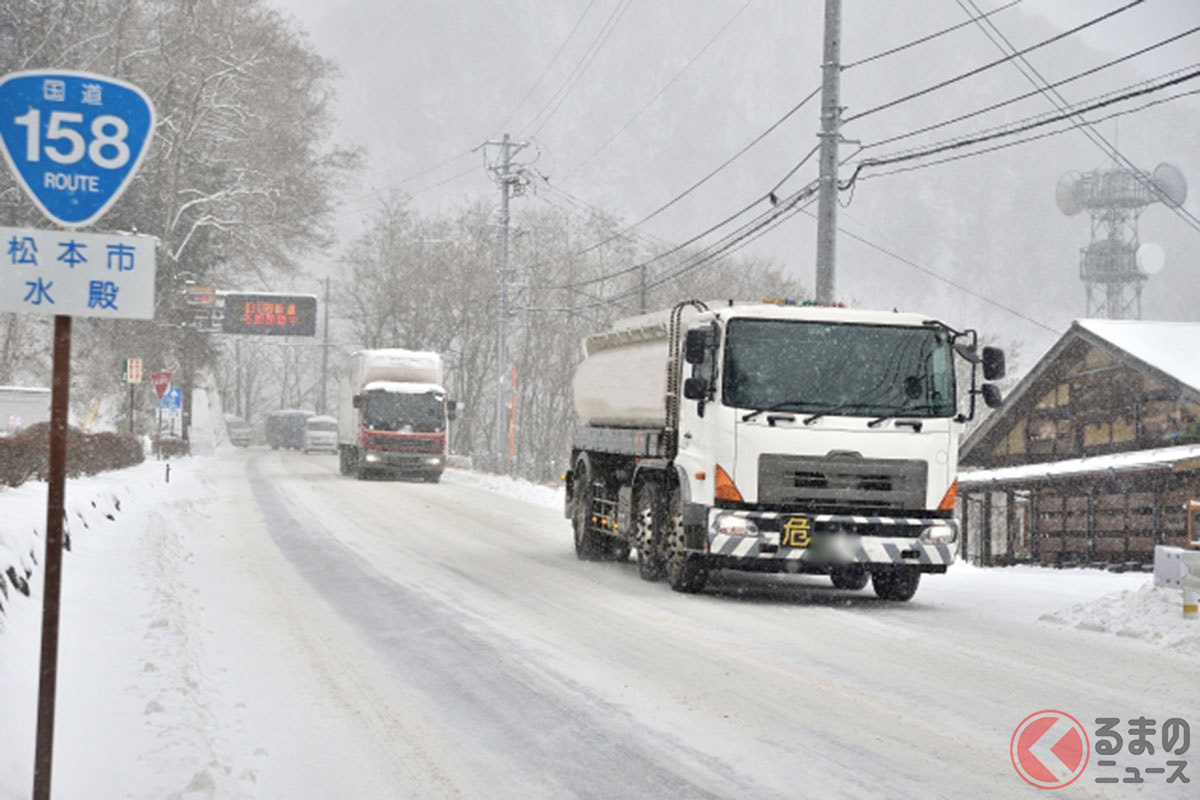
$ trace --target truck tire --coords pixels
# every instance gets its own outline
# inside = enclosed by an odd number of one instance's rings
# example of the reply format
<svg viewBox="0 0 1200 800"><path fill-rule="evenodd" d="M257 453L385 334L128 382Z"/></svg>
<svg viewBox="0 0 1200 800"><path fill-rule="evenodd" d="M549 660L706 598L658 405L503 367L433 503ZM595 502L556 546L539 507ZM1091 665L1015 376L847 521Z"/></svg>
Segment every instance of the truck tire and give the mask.
<svg viewBox="0 0 1200 800"><path fill-rule="evenodd" d="M681 496L677 487L670 492L670 516L666 532L668 537L665 568L668 583L673 590L684 593L698 593L703 590L707 582L709 570L701 555L687 552Z"/></svg>
<svg viewBox="0 0 1200 800"><path fill-rule="evenodd" d="M897 567L874 572L872 576L873 588L877 596L884 600L895 601L908 601L913 597L918 587L920 579L920 573L915 567Z"/></svg>
<svg viewBox="0 0 1200 800"><path fill-rule="evenodd" d="M349 448L339 446L338 452L339 460L339 472L343 475L348 475L351 473L350 462L350 453Z"/></svg>
<svg viewBox="0 0 1200 800"><path fill-rule="evenodd" d="M603 542L599 540L602 535L590 529L593 492L592 478L585 461L581 459L574 470L575 480L575 504L573 516L573 526L575 550L578 560L593 561L599 560L603 554Z"/></svg>
<svg viewBox="0 0 1200 800"><path fill-rule="evenodd" d="M641 483L636 489L635 504L635 542L639 575L645 581L656 582L662 578L664 570L663 545L664 535L664 513L662 499L662 486L656 481L648 480Z"/></svg>
<svg viewBox="0 0 1200 800"><path fill-rule="evenodd" d="M858 567L836 567L831 571L830 576L833 586L838 589L855 590L862 590L867 584L870 576L866 570Z"/></svg>

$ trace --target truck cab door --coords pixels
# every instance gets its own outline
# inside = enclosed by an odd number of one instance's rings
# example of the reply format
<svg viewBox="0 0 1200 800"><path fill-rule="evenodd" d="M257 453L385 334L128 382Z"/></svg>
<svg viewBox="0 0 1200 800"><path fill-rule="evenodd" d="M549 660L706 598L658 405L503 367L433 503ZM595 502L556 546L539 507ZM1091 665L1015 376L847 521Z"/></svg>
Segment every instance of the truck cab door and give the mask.
<svg viewBox="0 0 1200 800"><path fill-rule="evenodd" d="M713 322L693 331L704 330L705 346L700 360L683 366L680 406L677 463L685 471L688 478L691 502L712 505L716 470L719 465L732 476L735 457L734 413L720 402L720 362L722 331L719 322Z"/></svg>

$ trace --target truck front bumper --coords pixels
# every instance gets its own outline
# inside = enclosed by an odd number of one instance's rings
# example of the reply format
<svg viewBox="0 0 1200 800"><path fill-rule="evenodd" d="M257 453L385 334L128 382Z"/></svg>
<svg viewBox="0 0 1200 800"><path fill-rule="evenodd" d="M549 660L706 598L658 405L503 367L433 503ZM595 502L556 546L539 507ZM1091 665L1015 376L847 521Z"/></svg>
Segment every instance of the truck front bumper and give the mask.
<svg viewBox="0 0 1200 800"><path fill-rule="evenodd" d="M836 567L855 566L872 567L913 566L924 572L943 572L954 559L958 530L957 520L940 518L910 518L711 509L708 516L706 550L715 567L796 572L827 572Z"/></svg>
<svg viewBox="0 0 1200 800"><path fill-rule="evenodd" d="M445 464L445 457L440 454L433 454L403 453L373 450L364 451L362 458L364 466L370 469L385 469L400 472L441 472Z"/></svg>

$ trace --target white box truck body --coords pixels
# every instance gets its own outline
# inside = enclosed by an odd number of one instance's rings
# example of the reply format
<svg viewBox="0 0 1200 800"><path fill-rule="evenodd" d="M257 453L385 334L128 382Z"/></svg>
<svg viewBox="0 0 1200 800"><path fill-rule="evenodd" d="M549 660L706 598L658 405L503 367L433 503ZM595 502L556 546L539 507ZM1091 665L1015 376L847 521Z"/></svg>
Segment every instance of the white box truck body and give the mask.
<svg viewBox="0 0 1200 800"><path fill-rule="evenodd" d="M24 387L4 386L0 388L0 435L9 435L20 429L39 422L48 422L50 418L51 393L49 389Z"/></svg>
<svg viewBox="0 0 1200 800"><path fill-rule="evenodd" d="M665 575L677 591L700 591L712 569L824 573L840 588L863 588L870 579L881 597L906 601L915 591L921 573L946 571L958 534L954 513L958 442L962 427L974 412L975 394L996 405L1000 394L990 383L976 389L975 366L982 363L987 380L1003 375L1003 353L991 347L976 355L976 335L922 315L766 303L705 305L694 301L664 312L625 320L584 341L584 358L573 378L573 400L581 423L574 434L565 509L574 529L576 552L583 559L623 558L636 549L641 576L651 581ZM955 355L972 363L970 389L961 393L955 385Z"/></svg>

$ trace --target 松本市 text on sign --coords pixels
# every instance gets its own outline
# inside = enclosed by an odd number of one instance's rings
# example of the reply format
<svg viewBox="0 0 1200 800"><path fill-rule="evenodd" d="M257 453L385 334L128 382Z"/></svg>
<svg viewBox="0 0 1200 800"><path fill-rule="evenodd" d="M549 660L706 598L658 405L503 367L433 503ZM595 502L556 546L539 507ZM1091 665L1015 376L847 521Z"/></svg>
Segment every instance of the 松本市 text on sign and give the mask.
<svg viewBox="0 0 1200 800"><path fill-rule="evenodd" d="M0 311L11 312L94 317L150 319L154 316L155 248L157 240L151 236L98 234L0 227Z"/></svg>

